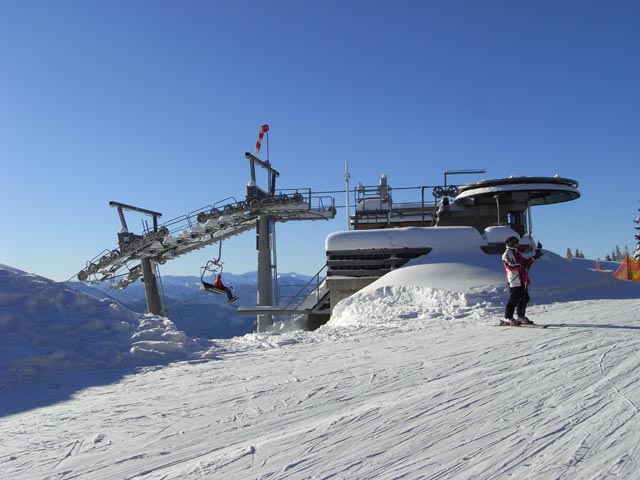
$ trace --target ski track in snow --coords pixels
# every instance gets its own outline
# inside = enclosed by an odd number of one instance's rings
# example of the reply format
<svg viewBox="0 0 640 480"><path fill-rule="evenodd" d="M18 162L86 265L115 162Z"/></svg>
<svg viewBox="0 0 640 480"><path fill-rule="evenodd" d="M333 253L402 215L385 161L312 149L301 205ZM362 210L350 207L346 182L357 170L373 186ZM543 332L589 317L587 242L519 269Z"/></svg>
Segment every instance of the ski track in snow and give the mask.
<svg viewBox="0 0 640 480"><path fill-rule="evenodd" d="M206 362L178 362L162 368L148 368L113 383L80 390L68 401L4 418L1 424L0 468L4 478L91 479L279 479L368 479L373 478L470 479L518 478L545 479L634 478L638 468L637 433L640 429L640 389L638 385L640 336L637 300L608 301L610 316L604 319L598 301L540 305L530 309L540 323L559 324L558 316L568 325L559 329L491 328L497 310L472 308L426 312L402 306L405 323L360 329L324 328L300 341L247 337L263 348L234 351L232 339L221 360Z"/></svg>

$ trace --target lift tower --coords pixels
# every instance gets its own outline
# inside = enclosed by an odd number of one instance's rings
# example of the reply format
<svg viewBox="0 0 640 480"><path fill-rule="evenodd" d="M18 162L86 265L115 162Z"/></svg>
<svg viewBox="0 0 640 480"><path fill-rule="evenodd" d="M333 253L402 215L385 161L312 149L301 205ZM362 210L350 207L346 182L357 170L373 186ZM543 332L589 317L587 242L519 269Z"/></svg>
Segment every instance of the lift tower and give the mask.
<svg viewBox="0 0 640 480"><path fill-rule="evenodd" d="M272 253L272 233L274 225L272 216L267 213L260 213L258 217L256 243L258 254L258 279L257 306L273 306L273 276ZM251 178L247 188L247 199L250 205L259 205L264 199L275 197L275 185L279 172L273 169L269 161L263 161L247 151L244 156L250 161L250 172ZM268 188L265 192L257 186L255 168L256 164L268 171ZM257 332L264 332L273 322L273 316L267 313L257 315Z"/></svg>
<svg viewBox="0 0 640 480"><path fill-rule="evenodd" d="M163 314L158 285L151 259L150 257L141 257L140 263L145 291L146 300L149 313L157 315ZM121 222L121 229L118 235L119 246L124 251L130 243L137 241L140 237L129 232L124 214L124 210L135 211L147 215L152 216L153 222L153 233L159 233L158 224L158 220L162 215L161 213L133 206L118 202L112 201L108 204L116 208Z"/></svg>
<svg viewBox="0 0 640 480"><path fill-rule="evenodd" d="M250 161L251 180L248 185L246 198L241 200L231 197L172 219L159 226L160 213L116 202L110 202L110 206L117 207L122 227L118 235L118 248L106 249L85 264L77 275L78 280L93 283L112 282L113 288L123 289L143 276L149 313L163 314L153 266L157 265L255 229L257 233L258 269L258 287L256 315L258 332L264 332L273 321L274 307L273 275L275 268L272 261L274 223L292 221L329 220L336 216L335 200L329 196L315 195L309 188L281 189L276 192L275 185L279 172L272 167L269 161L264 161L249 152L244 155ZM124 210L131 210L151 216L153 220L153 228L145 227L141 235L129 233L124 217ZM256 185L256 165L268 171L268 186L265 191Z"/></svg>

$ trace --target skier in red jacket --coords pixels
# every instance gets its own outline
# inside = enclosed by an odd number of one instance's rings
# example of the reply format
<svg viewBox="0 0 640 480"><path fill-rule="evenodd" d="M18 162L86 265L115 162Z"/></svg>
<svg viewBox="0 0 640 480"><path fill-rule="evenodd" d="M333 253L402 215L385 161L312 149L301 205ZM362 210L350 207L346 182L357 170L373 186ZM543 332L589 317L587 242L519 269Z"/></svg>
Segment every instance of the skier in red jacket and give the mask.
<svg viewBox="0 0 640 480"><path fill-rule="evenodd" d="M234 296L232 292L231 289L224 285L221 278L221 274L218 274L216 279L213 285L216 288L225 292L228 298L227 302L230 303L238 299Z"/></svg>
<svg viewBox="0 0 640 480"><path fill-rule="evenodd" d="M500 322L503 325L509 325L518 326L522 324L534 324L525 316L526 306L529 301L528 286L530 282L528 271L529 267L542 255L540 243L533 256L524 257L518 250L519 244L519 238L512 236L505 241L506 249L502 257L508 284L510 291L510 296L505 308L504 320ZM517 318L513 317L515 311Z"/></svg>

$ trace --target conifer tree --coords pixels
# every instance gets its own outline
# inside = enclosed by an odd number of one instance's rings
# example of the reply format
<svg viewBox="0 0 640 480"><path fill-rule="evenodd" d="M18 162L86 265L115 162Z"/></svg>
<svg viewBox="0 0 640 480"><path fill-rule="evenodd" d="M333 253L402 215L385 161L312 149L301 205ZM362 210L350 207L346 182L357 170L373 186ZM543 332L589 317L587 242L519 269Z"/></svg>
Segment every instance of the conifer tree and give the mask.
<svg viewBox="0 0 640 480"><path fill-rule="evenodd" d="M573 258L573 255L570 248L567 248L566 257L567 258Z"/></svg>
<svg viewBox="0 0 640 480"><path fill-rule="evenodd" d="M633 221L636 223L636 227L635 225L636 232L635 237L637 241L636 249L633 255L634 259L640 261L640 216L639 216Z"/></svg>
<svg viewBox="0 0 640 480"><path fill-rule="evenodd" d="M619 246L620 245L616 245L614 253L614 260L617 261L622 261L624 257Z"/></svg>

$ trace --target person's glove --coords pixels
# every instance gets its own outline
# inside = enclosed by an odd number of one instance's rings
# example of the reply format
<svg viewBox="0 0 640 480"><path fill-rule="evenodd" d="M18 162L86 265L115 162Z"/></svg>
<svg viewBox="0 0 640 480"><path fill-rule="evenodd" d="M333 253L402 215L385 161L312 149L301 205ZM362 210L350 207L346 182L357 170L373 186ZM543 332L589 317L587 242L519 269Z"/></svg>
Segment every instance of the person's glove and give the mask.
<svg viewBox="0 0 640 480"><path fill-rule="evenodd" d="M539 242L537 242L536 250L534 256L535 260L536 259L540 258L543 254L541 248L542 250L542 244Z"/></svg>

